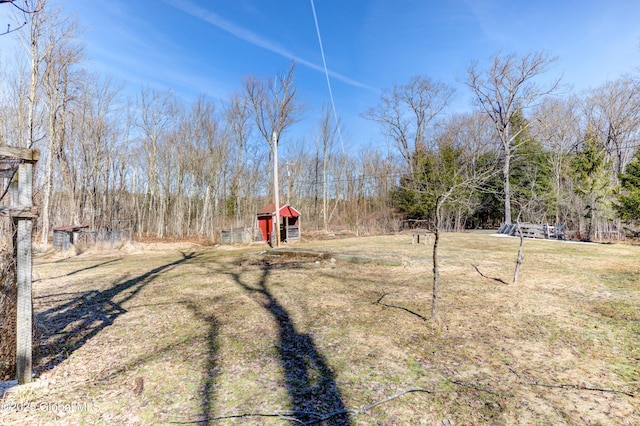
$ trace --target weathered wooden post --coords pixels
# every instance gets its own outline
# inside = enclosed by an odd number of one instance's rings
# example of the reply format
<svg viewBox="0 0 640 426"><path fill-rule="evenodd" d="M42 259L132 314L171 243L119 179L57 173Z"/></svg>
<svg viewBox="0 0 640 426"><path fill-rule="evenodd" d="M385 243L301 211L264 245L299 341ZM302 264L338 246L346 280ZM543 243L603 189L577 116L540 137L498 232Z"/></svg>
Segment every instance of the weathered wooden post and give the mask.
<svg viewBox="0 0 640 426"><path fill-rule="evenodd" d="M7 214L12 217L15 231L14 242L14 255L16 259L17 301L16 326L16 378L19 384L30 383L32 378L32 345L33 327L32 294L32 241L33 219L37 217L37 212L33 205L33 163L37 162L39 155L39 151L20 148L6 147L0 147L0 156L14 158L20 160L17 172L10 185L11 199L11 206L7 208L0 206L0 213Z"/></svg>

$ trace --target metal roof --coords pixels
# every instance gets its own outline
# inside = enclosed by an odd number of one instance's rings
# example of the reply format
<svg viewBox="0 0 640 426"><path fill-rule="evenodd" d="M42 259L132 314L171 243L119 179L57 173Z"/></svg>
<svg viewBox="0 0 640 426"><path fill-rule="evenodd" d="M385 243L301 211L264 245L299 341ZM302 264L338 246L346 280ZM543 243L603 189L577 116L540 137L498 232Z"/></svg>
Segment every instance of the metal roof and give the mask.
<svg viewBox="0 0 640 426"><path fill-rule="evenodd" d="M285 204L280 206L280 211L279 216L284 217L300 217L301 215L299 211L293 207L288 205L289 204ZM260 216L271 216L275 214L275 203L270 203L258 210L257 215Z"/></svg>

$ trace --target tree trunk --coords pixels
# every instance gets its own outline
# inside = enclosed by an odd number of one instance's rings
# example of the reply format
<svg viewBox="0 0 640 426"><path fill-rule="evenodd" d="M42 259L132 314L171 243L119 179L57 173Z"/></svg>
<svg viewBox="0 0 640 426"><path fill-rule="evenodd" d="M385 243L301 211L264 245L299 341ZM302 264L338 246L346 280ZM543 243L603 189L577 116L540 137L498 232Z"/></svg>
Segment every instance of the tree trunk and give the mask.
<svg viewBox="0 0 640 426"><path fill-rule="evenodd" d="M48 239L50 224L49 220L50 216L50 203L52 192L53 157L51 150L48 154L45 164L45 179L42 210L41 235L41 243L46 246L48 243Z"/></svg>
<svg viewBox="0 0 640 426"><path fill-rule="evenodd" d="M504 222L507 224L511 224L512 220L511 215L511 194L509 176L510 178L510 166L511 154L506 152L505 151L505 155L503 171L504 199Z"/></svg>
<svg viewBox="0 0 640 426"><path fill-rule="evenodd" d="M523 243L524 239L521 228L519 223L518 221L517 228L520 239L520 242L518 254L515 267L513 281L514 285L517 282L521 265L523 262Z"/></svg>
<svg viewBox="0 0 640 426"><path fill-rule="evenodd" d="M432 319L437 319L437 310L439 286L439 265L438 252L440 235L441 219L441 200L437 198L435 210L434 243L432 255L433 263L433 290L431 312Z"/></svg>

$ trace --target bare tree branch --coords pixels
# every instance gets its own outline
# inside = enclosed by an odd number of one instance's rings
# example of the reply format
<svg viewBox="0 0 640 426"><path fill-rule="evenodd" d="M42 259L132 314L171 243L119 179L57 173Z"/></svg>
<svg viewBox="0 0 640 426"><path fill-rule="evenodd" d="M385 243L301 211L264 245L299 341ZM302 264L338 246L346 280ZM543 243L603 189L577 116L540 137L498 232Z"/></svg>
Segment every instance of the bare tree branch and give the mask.
<svg viewBox="0 0 640 426"><path fill-rule="evenodd" d="M380 105L365 112L363 116L368 119L379 123L385 135L395 142L408 166L410 171L414 171L419 153L427 151L428 132L434 127L436 119L450 103L453 97L454 89L443 83L435 81L423 76L413 76L407 84L394 86L390 91L386 91L382 94Z"/></svg>
<svg viewBox="0 0 640 426"><path fill-rule="evenodd" d="M384 303L381 302L384 297L390 293L383 292L383 294L372 304L383 306L385 307L398 309L403 310L419 318L424 321L427 321L427 318L422 315L415 312L407 308L401 306L391 305Z"/></svg>
<svg viewBox="0 0 640 426"><path fill-rule="evenodd" d="M553 388L583 390L600 392L617 393L626 395L634 398L639 395L633 393L621 390L609 388L601 388L597 387L587 386L583 384L554 384L544 383L533 381L528 381L524 383L531 386L539 386Z"/></svg>
<svg viewBox="0 0 640 426"><path fill-rule="evenodd" d="M498 278L490 277L484 274L479 270L478 266L472 264L472 265L477 272L484 278L490 279L501 283L507 285L509 284L501 278Z"/></svg>

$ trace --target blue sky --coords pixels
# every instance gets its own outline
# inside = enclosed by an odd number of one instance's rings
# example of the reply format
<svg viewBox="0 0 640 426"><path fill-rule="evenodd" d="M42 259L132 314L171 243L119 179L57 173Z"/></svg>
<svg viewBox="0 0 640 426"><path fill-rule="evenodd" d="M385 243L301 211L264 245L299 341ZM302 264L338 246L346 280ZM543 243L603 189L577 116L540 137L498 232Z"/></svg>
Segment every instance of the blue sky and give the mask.
<svg viewBox="0 0 640 426"><path fill-rule="evenodd" d="M337 112L343 122L346 143L355 142L360 145L381 143L374 124L360 117L364 110L377 104L382 90L407 81L412 75L423 74L457 87L457 98L452 111L472 110L471 95L463 84L467 67L472 60L483 61L496 52L523 54L533 50L546 50L559 58L548 74L550 79L563 75L563 82L578 92L639 69L640 63L640 0L536 0L314 0ZM297 62L296 81L302 102L307 105L305 119L287 137L311 139L323 105L329 104L329 94L310 0L66 0L61 3L66 13L74 14L85 31L84 37L91 68L125 83L133 95L146 85L162 90L170 88L179 96L190 100L201 94L214 99L226 100L232 92L240 90L242 78L250 74L267 78L287 69L292 58Z"/></svg>

